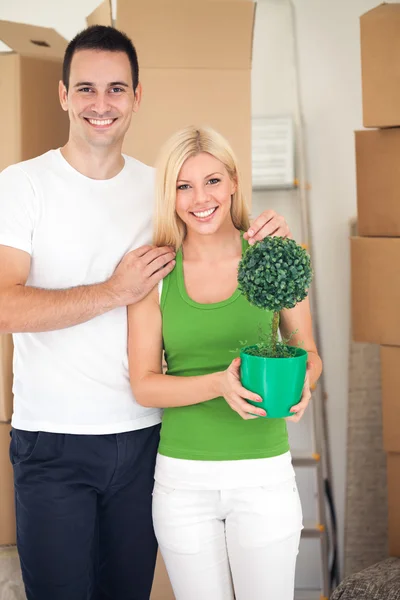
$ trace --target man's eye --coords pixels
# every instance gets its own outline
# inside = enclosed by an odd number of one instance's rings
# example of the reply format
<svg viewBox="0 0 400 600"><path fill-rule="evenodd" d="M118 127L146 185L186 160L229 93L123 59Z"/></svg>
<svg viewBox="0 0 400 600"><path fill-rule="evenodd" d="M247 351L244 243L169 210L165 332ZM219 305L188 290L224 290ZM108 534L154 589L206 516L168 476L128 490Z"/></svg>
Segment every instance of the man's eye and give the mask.
<svg viewBox="0 0 400 600"><path fill-rule="evenodd" d="M209 180L208 183L212 185L220 182L220 179L216 178L213 178Z"/></svg>
<svg viewBox="0 0 400 600"><path fill-rule="evenodd" d="M77 91L82 92L84 92L85 93L93 91L90 89L92 88L86 87L82 88L81 88Z"/></svg>
<svg viewBox="0 0 400 600"><path fill-rule="evenodd" d="M111 89L112 93L119 93L124 91L123 88L118 87L114 87L112 88Z"/></svg>
<svg viewBox="0 0 400 600"><path fill-rule="evenodd" d="M189 189L190 186L187 184L182 184L177 187L178 190L184 190Z"/></svg>

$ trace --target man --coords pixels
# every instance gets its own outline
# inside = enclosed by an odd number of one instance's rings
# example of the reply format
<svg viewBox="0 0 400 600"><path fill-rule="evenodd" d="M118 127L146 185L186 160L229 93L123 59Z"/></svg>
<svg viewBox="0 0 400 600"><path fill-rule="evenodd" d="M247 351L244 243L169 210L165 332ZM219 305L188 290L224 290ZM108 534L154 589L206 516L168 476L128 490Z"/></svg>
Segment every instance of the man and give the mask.
<svg viewBox="0 0 400 600"><path fill-rule="evenodd" d="M147 600L150 594L157 548L151 522L151 497L160 419L159 410L142 408L134 402L128 378L126 305L140 301L175 266L172 248L154 248L146 244L150 240L153 196L153 169L120 152L133 113L139 109L141 93L136 52L130 40L114 28L96 26L83 31L69 45L65 55L60 93L61 106L70 114L70 135L65 147L8 168L0 174L0 331L15 333L14 413L10 454L14 469L17 521L17 541L28 600ZM268 211L256 220L248 234L254 240L269 234L289 235L285 220Z"/></svg>

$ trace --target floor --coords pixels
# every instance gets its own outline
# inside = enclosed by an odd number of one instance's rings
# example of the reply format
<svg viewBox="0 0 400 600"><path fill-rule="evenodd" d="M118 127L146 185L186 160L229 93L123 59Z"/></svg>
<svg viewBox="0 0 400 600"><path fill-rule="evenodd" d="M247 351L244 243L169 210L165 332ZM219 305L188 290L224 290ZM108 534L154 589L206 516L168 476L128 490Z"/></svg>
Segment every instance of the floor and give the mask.
<svg viewBox="0 0 400 600"><path fill-rule="evenodd" d="M0 600L26 600L21 575L18 555L15 547L0 547ZM151 600L173 600L174 597L172 591L164 565L160 557L157 563L155 578L151 595Z"/></svg>
<svg viewBox="0 0 400 600"><path fill-rule="evenodd" d="M24 593L17 553L15 547L4 547L0 549L0 600L26 600L26 597Z"/></svg>
<svg viewBox="0 0 400 600"><path fill-rule="evenodd" d="M24 593L17 553L15 547L0 547L0 600L27 600ZM159 563L158 567L158 571L150 600L172 600L174 597L167 580L163 565ZM320 596L319 592L297 592L295 596L296 600L319 600Z"/></svg>

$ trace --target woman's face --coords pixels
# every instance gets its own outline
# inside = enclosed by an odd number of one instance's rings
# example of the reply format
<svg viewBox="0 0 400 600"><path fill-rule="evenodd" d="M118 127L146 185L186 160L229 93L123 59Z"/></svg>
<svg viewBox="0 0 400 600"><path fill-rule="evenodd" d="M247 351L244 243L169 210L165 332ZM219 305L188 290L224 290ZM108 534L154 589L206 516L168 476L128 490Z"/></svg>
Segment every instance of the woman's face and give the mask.
<svg viewBox="0 0 400 600"><path fill-rule="evenodd" d="M231 196L236 192L236 184L231 180L223 163L213 156L207 153L201 153L186 160L181 169L177 179L176 211L181 220L186 224L188 230L205 235L213 234L226 224L232 224L231 215Z"/></svg>

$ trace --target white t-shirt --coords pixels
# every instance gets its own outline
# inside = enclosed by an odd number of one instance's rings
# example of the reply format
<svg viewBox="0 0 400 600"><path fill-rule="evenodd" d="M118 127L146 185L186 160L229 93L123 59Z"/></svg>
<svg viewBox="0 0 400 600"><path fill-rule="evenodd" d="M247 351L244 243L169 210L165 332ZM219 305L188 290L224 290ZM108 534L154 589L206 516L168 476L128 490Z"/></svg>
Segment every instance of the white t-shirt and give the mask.
<svg viewBox="0 0 400 600"><path fill-rule="evenodd" d="M47 289L61 289L103 282L109 278L124 255L129 251L149 242L151 238L154 188L154 170L130 157L124 156L125 164L119 175L107 180L93 180L76 171L63 157L60 150L53 150L36 158L7 168L0 175L0 244L23 250L31 255L31 268L27 285ZM14 411L11 425L23 430L83 434L103 434L124 432L148 427L161 422L160 409L142 407L135 402L129 383L127 347L127 308L118 308L82 324L59 330L40 333L20 333L14 335Z"/></svg>

